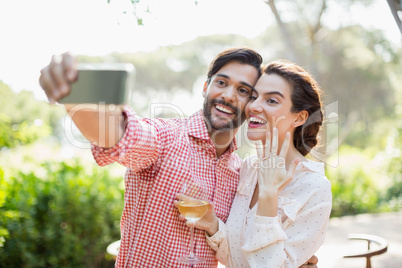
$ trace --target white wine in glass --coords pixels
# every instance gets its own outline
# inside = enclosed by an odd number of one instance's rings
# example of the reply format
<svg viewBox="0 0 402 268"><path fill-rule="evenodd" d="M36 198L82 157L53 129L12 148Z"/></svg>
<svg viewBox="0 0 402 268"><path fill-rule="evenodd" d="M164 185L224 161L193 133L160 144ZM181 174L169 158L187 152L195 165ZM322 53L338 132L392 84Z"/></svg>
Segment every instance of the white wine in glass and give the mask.
<svg viewBox="0 0 402 268"><path fill-rule="evenodd" d="M203 200L188 200L186 201L182 200L178 202L178 206L180 213L184 215L187 220L194 223L201 219L207 212L208 210L208 202Z"/></svg>
<svg viewBox="0 0 402 268"><path fill-rule="evenodd" d="M208 211L208 204L209 206L206 190L203 182L190 180L185 182L180 192L186 197L181 200L179 200L178 205L179 212L184 215L189 222L193 223L190 229L191 233L190 234L191 239L190 244L190 251L189 255L181 257L177 261L188 264L194 264L201 263L205 262L205 258L197 257L194 253L194 224L204 216Z"/></svg>

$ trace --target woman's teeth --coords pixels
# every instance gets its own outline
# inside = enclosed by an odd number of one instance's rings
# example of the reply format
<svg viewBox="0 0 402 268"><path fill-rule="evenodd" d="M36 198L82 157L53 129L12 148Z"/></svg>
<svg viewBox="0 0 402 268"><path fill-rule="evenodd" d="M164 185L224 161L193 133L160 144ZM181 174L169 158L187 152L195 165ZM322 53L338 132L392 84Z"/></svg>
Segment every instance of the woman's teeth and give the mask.
<svg viewBox="0 0 402 268"><path fill-rule="evenodd" d="M254 117L251 117L250 120L251 123L258 124L265 124L265 123L262 119Z"/></svg>

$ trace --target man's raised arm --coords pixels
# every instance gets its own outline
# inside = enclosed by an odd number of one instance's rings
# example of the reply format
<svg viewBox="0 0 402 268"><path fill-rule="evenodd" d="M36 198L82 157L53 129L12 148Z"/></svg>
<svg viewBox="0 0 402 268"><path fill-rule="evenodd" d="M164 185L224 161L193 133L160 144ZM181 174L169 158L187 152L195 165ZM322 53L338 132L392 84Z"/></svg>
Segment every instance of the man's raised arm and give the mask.
<svg viewBox="0 0 402 268"><path fill-rule="evenodd" d="M88 104L65 104L66 109L73 121L85 138L101 147L110 148L117 144L124 134L125 130L125 122L121 106L113 106L114 110L104 105ZM77 62L75 58L72 54L67 52L59 56L53 56L51 62L41 70L41 74L39 80L41 86L44 90L51 104L59 101L71 93L71 83L76 81L78 77Z"/></svg>

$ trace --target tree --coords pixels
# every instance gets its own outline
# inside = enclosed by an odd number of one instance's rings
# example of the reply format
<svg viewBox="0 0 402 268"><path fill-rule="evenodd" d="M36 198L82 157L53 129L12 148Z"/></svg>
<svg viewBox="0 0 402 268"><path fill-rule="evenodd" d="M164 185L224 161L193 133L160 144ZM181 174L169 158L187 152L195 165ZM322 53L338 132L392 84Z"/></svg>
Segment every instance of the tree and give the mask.
<svg viewBox="0 0 402 268"><path fill-rule="evenodd" d="M402 25L401 18L398 13L398 12L402 12L402 2L399 1L399 4L397 0L387 0L388 4L390 8L395 21L402 35Z"/></svg>
<svg viewBox="0 0 402 268"><path fill-rule="evenodd" d="M310 72L314 74L324 88L327 104L338 100L341 121L344 122L342 127L344 136L341 141L345 139L360 120L364 123L362 131L367 131L375 120L383 116L392 115L394 102L393 98L394 90L389 80L390 63L398 58L400 51L393 48L379 31L368 31L357 25L352 25L341 27L337 30L330 30L322 23L329 8L335 2L330 0L310 0L306 1L292 0L265 0L276 20L285 48L283 52L284 57L291 59L308 68ZM346 0L336 3L344 6L347 13L347 7L356 4L370 4L372 0Z"/></svg>
<svg viewBox="0 0 402 268"><path fill-rule="evenodd" d="M12 91L10 87L0 81L0 94L3 98L0 98L0 149L12 148L19 145L31 143L42 138L47 138L53 133L55 136L59 128L59 122L62 117L62 110L58 109L53 109L45 102L35 100L31 91L22 91L17 94Z"/></svg>
<svg viewBox="0 0 402 268"><path fill-rule="evenodd" d="M313 73L317 74L319 70L316 67L316 61L319 57L317 47L323 38L322 34L323 24L323 19L330 3L335 1L327 0L263 0L270 8L275 18L283 40L288 50L288 58L301 64L308 64L311 68ZM302 32L302 36L308 40L309 52L306 54L298 49L300 42L297 41L295 33ZM357 2L367 4L371 3L373 0L344 0L341 4L348 6ZM280 5L282 9L277 8ZM286 23L283 17L287 19Z"/></svg>

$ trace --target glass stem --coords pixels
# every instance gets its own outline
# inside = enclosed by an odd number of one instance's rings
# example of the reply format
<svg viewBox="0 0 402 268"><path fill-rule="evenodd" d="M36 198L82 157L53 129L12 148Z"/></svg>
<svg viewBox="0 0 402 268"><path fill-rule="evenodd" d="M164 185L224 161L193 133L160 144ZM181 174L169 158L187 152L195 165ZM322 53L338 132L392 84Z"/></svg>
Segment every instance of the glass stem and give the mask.
<svg viewBox="0 0 402 268"><path fill-rule="evenodd" d="M190 232L191 232L190 234L191 238L190 243L190 252L188 257L189 259L193 259L195 258L194 251L194 226L191 226L190 229L191 229Z"/></svg>

